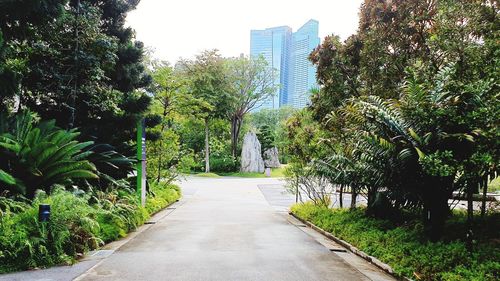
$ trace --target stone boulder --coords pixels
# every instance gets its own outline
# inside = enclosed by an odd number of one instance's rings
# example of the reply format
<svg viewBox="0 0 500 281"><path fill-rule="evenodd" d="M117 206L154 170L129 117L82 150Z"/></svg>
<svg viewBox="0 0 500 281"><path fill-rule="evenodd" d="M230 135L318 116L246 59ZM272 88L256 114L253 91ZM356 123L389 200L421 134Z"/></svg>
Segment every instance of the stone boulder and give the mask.
<svg viewBox="0 0 500 281"><path fill-rule="evenodd" d="M278 151L277 147L273 147L266 150L263 155L265 168L266 167L273 168L278 168L281 166L278 155Z"/></svg>
<svg viewBox="0 0 500 281"><path fill-rule="evenodd" d="M244 138L242 149L241 158L241 172L253 172L264 173L264 162L262 158L261 151L261 145L255 133L253 132L248 132Z"/></svg>

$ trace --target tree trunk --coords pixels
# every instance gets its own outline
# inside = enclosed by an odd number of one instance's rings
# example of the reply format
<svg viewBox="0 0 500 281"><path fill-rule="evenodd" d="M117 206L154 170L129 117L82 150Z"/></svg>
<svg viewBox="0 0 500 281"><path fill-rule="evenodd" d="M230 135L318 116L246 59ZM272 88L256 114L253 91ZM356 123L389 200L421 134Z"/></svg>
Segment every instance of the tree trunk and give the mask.
<svg viewBox="0 0 500 281"><path fill-rule="evenodd" d="M488 180L488 176L486 176L483 180L483 194L481 210L481 217L483 218L485 216L486 212L486 204L487 194Z"/></svg>
<svg viewBox="0 0 500 281"><path fill-rule="evenodd" d="M158 164L158 170L157 183L159 183L161 179L161 173L163 149L163 143L161 139L162 136L165 129L165 125L162 121L162 123L160 131L160 136L158 156L159 157ZM167 112L168 106L168 101L165 101L162 115L165 120L168 112L168 110ZM167 123L167 128L170 128L170 120L168 120Z"/></svg>
<svg viewBox="0 0 500 281"><path fill-rule="evenodd" d="M376 187L369 187L371 188L367 188L367 212L371 212L372 208L373 208L374 202L376 197L377 189Z"/></svg>
<svg viewBox="0 0 500 281"><path fill-rule="evenodd" d="M353 209L357 208L356 207L357 192L356 192L355 188L351 187L351 204L350 208Z"/></svg>
<svg viewBox="0 0 500 281"><path fill-rule="evenodd" d="M453 178L450 177L446 178L436 177L429 180L425 186L423 191L424 219L424 225L427 236L429 237L431 241L438 241L442 236L444 229L444 224L450 212L448 201L452 194Z"/></svg>
<svg viewBox="0 0 500 281"><path fill-rule="evenodd" d="M466 236L467 240L467 247L470 252L472 250L473 232L473 201L473 194L474 190L473 187L478 183L474 182L468 184L466 193L467 201L467 232Z"/></svg>
<svg viewBox="0 0 500 281"><path fill-rule="evenodd" d="M237 145L240 131L241 127L241 118L238 116L233 116L231 120L231 149L232 155L235 159L237 155Z"/></svg>
<svg viewBox="0 0 500 281"><path fill-rule="evenodd" d="M160 151L157 153L159 153L158 166L158 173L157 177L156 182L159 183L161 179L161 168L162 164L161 166L162 158L162 143L160 139Z"/></svg>
<svg viewBox="0 0 500 281"><path fill-rule="evenodd" d="M339 200L339 204L340 208L343 208L343 193L344 185L342 184L340 185Z"/></svg>
<svg viewBox="0 0 500 281"><path fill-rule="evenodd" d="M210 154L209 141L209 122L208 118L205 118L205 172L208 173L210 172L210 167L209 158Z"/></svg>

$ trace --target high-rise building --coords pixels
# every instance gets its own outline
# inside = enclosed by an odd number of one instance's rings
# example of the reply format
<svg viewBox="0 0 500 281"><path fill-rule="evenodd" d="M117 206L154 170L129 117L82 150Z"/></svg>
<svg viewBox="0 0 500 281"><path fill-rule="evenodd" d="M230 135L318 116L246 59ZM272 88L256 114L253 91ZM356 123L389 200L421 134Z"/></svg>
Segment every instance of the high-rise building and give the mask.
<svg viewBox="0 0 500 281"><path fill-rule="evenodd" d="M274 109L280 107L280 97L284 96L288 89L288 79L289 51L291 36L291 28L286 26L276 27L263 30L251 30L251 42L250 55L254 57L262 55L270 67L276 71L275 73L276 77L275 85L278 86L275 95L264 102L259 109L266 108Z"/></svg>
<svg viewBox="0 0 500 281"><path fill-rule="evenodd" d="M310 102L310 89L318 87L316 80L316 69L312 63L308 59L310 53L320 44L320 40L318 36L318 29L319 23L315 20L310 20L300 28L292 36L292 41L290 67L289 84L290 84L287 103L296 108L303 108Z"/></svg>
<svg viewBox="0 0 500 281"><path fill-rule="evenodd" d="M262 55L268 63L276 72L276 79L275 84L280 86L274 97L267 99L259 109L266 108L277 108L284 105L290 105L297 108L302 108L309 102L309 90L317 86L315 76L315 67L308 61L308 55L320 42L318 35L318 21L314 20L310 20L300 28L297 32L293 33L291 28L287 26L283 26L251 31L251 37L250 56L258 56Z"/></svg>

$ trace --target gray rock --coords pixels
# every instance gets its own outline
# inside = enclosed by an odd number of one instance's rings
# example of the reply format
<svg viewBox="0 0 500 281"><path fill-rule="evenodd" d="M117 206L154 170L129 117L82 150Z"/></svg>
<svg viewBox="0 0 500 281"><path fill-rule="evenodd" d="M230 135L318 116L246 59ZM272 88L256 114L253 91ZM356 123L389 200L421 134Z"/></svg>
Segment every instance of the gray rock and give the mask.
<svg viewBox="0 0 500 281"><path fill-rule="evenodd" d="M265 151L263 156L264 160L265 167L275 168L279 168L281 166L278 155L278 151L277 147L274 147L270 148Z"/></svg>
<svg viewBox="0 0 500 281"><path fill-rule="evenodd" d="M242 149L241 160L241 172L255 172L264 173L264 162L262 158L261 151L261 145L255 133L253 132L248 132L244 138Z"/></svg>

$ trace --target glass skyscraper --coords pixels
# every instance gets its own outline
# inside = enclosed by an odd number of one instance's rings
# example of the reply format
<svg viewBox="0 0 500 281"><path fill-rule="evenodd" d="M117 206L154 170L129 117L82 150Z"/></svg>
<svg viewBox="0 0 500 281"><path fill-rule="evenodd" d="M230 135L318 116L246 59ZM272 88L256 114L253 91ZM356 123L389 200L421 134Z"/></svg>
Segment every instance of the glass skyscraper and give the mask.
<svg viewBox="0 0 500 281"><path fill-rule="evenodd" d="M284 26L260 30L251 30L251 41L250 56L258 56L262 55L270 67L276 71L276 78L275 85L279 87L273 97L264 102L259 109L266 108L274 109L279 107L281 102L280 99L288 90L288 74L290 43L292 31L290 27Z"/></svg>
<svg viewBox="0 0 500 281"><path fill-rule="evenodd" d="M262 55L268 63L276 72L276 79L275 84L280 86L274 97L267 99L259 109L266 108L277 108L284 105L290 105L297 108L301 108L307 105L309 98L309 90L317 86L315 76L315 67L308 61L308 55L320 42L318 35L318 21L314 20L310 20L300 28L297 32L293 33L291 28L287 26L283 26L251 31L251 37L250 56L258 56Z"/></svg>

